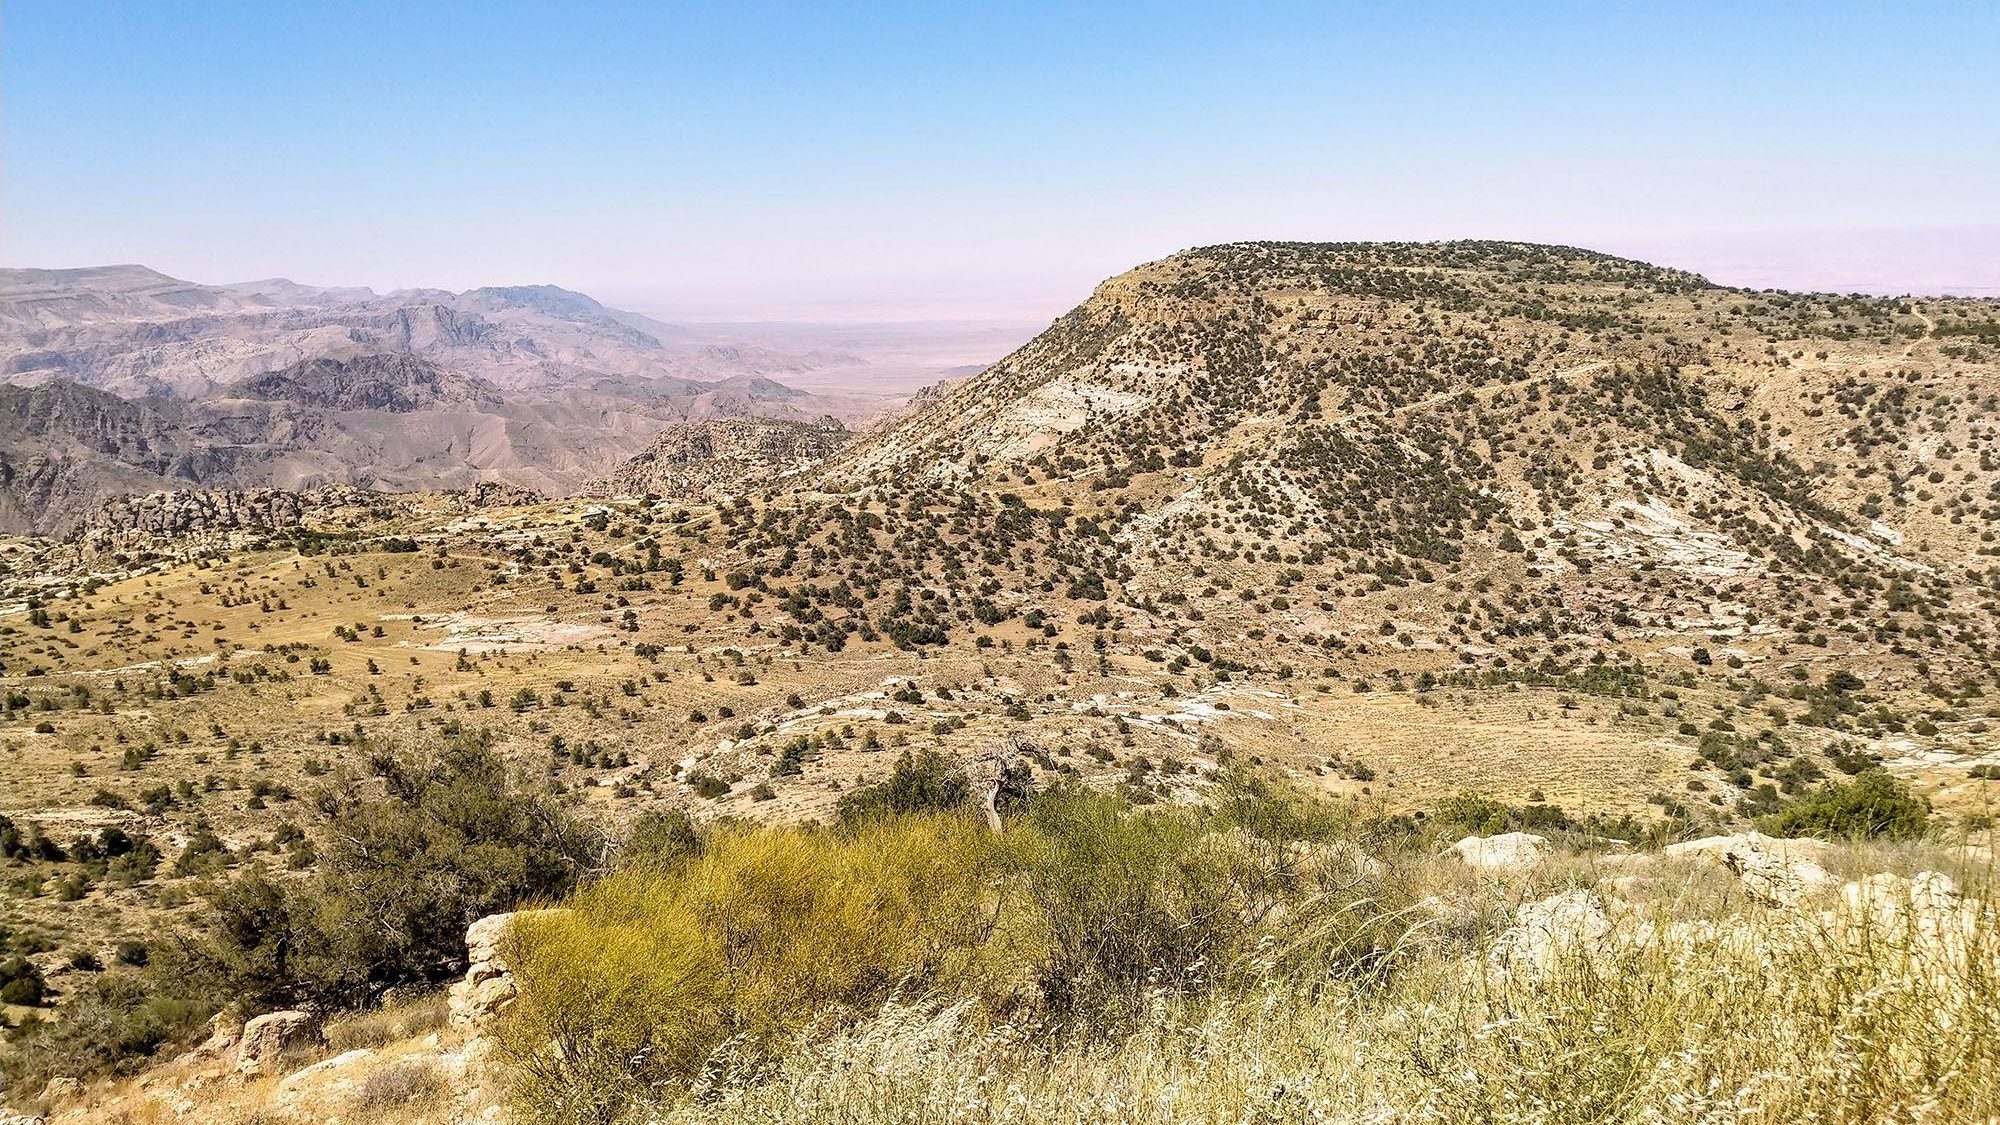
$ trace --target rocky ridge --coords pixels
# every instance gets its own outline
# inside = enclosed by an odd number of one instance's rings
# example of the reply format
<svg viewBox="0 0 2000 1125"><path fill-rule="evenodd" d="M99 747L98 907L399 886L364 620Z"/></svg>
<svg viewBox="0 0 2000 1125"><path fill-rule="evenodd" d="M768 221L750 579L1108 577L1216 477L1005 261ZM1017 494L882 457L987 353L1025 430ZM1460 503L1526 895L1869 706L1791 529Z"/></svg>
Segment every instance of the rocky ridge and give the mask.
<svg viewBox="0 0 2000 1125"><path fill-rule="evenodd" d="M809 423L769 419L728 418L668 426L652 444L585 489L590 496L655 496L678 500L717 499L754 489L780 487L814 470L853 436L838 419L824 418Z"/></svg>

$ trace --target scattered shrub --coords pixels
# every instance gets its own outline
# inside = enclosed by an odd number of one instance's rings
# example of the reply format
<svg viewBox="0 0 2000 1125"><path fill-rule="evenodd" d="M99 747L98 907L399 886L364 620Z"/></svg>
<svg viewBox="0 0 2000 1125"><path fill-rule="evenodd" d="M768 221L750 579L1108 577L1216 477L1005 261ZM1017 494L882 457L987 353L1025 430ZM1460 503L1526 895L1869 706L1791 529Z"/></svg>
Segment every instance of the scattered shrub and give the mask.
<svg viewBox="0 0 2000 1125"><path fill-rule="evenodd" d="M47 989L43 975L34 963L21 956L13 956L0 962L0 1003L38 1008L46 999Z"/></svg>
<svg viewBox="0 0 2000 1125"><path fill-rule="evenodd" d="M55 1073L73 1076L133 1072L163 1044L190 1040L216 1008L212 1000L167 993L149 975L127 969L116 969L84 979L66 994L60 1018L24 1030L0 1056L0 1072L5 1072L10 1087L37 1090Z"/></svg>
<svg viewBox="0 0 2000 1125"><path fill-rule="evenodd" d="M390 987L438 983L464 970L464 930L478 918L531 900L557 897L569 891L595 851L584 831L551 799L512 786L503 764L480 736L461 736L424 755L375 758L372 765L385 793L372 799L347 792L322 799L325 844L312 879L280 885L257 871L211 888L205 934L186 945L185 971L256 1007L297 1005L360 1006Z"/></svg>
<svg viewBox="0 0 2000 1125"><path fill-rule="evenodd" d="M1856 775L1851 782L1828 782L1784 804L1779 811L1758 821L1760 829L1780 837L1816 836L1827 838L1915 838L1926 832L1929 803L1884 770L1871 769Z"/></svg>
<svg viewBox="0 0 2000 1125"><path fill-rule="evenodd" d="M692 819L683 810L649 811L639 817L619 854L621 865L665 869L699 855L703 847L703 841Z"/></svg>
<svg viewBox="0 0 2000 1125"><path fill-rule="evenodd" d="M889 815L952 811L965 807L972 799L970 782L954 761L936 750L927 749L914 756L907 750L899 756L887 780L857 789L842 796L836 806L842 824L854 825L869 819Z"/></svg>

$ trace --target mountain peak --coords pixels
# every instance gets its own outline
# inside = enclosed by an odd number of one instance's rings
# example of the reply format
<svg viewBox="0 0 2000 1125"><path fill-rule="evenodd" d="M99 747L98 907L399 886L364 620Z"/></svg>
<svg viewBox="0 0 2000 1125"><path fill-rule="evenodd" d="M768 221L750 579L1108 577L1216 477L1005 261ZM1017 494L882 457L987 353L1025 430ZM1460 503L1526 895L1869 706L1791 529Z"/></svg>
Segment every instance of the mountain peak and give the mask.
<svg viewBox="0 0 2000 1125"><path fill-rule="evenodd" d="M605 316L611 311L598 301L582 293L548 284L483 287L466 291L458 296L470 302L484 302L522 308L560 317Z"/></svg>

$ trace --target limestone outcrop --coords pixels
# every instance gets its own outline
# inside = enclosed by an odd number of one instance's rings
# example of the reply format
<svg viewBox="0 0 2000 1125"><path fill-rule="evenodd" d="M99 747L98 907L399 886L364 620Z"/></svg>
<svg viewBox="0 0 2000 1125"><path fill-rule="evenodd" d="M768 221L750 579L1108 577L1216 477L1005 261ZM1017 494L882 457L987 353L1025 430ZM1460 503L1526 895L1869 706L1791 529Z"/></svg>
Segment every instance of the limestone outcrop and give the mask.
<svg viewBox="0 0 2000 1125"><path fill-rule="evenodd" d="M1785 839L1751 832L1735 835L1711 837L1666 846L1666 856L1718 864L1735 874L1752 896L1772 905L1790 906L1838 881L1820 863L1831 846L1815 839Z"/></svg>
<svg viewBox="0 0 2000 1125"><path fill-rule="evenodd" d="M476 1027L489 1021L514 1000L517 991L509 961L509 938L515 926L525 919L568 914L567 910L556 908L512 912L490 915L476 921L467 929L468 969L464 978L452 985L448 992L452 1024L462 1027Z"/></svg>
<svg viewBox="0 0 2000 1125"><path fill-rule="evenodd" d="M1523 870L1539 862L1549 852L1549 842L1544 836L1521 832L1510 832L1487 837L1467 836L1451 846L1449 850L1470 866L1481 870L1499 872Z"/></svg>
<svg viewBox="0 0 2000 1125"><path fill-rule="evenodd" d="M288 1010L259 1015L244 1024L237 1046L237 1073L247 1076L261 1075L275 1070L285 1054L317 1047L323 1041L318 1020L307 1012Z"/></svg>

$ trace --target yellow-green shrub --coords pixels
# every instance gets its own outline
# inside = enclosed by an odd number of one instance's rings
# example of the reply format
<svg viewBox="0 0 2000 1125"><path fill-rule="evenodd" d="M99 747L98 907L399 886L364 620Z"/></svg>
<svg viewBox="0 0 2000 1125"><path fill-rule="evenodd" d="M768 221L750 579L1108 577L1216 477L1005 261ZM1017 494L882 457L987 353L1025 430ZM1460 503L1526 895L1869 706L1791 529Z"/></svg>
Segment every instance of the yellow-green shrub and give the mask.
<svg viewBox="0 0 2000 1125"><path fill-rule="evenodd" d="M1161 997L1191 995L1232 979L1323 981L1382 966L1408 927L1397 910L1412 899L1404 871L1360 862L1354 845L1330 838L1347 823L1289 806L1245 804L1219 818L1206 808L1135 809L1116 796L1060 787L1039 795L1005 833L994 834L975 816L949 813L861 820L838 829L725 827L668 863L640 863L577 894L570 912L524 926L517 952L520 996L501 1032L521 1075L520 1092L535 1119L608 1121L701 1074L723 1047L732 1067L756 1060L806 1026L838 1025L895 996L971 1004L993 1014L1034 1014L1046 1027L1080 1024L1107 1028L1143 1017Z"/></svg>
<svg viewBox="0 0 2000 1125"><path fill-rule="evenodd" d="M735 1038L755 1048L836 1011L872 1007L902 989L978 995L1010 987L1013 941L1002 929L1009 838L996 837L970 817L943 816L881 822L844 834L806 829L726 829L697 856L670 870L637 869L608 878L576 896L572 912L527 924L516 939L519 995L501 1034L523 1077L522 1093L540 1116L586 1121L610 1121L634 1098L695 1074L715 1047Z"/></svg>
<svg viewBox="0 0 2000 1125"><path fill-rule="evenodd" d="M1109 1015L1121 1008L1137 1008L1148 990L1181 992L1199 988L1240 947L1256 917L1251 897L1263 890L1249 872L1262 872L1254 857L1185 812L1135 813L1114 796L1078 791L1056 791L1037 798L1023 826L1024 891L1042 947L1035 978L1043 1003L1058 1017L1088 1011Z"/></svg>

